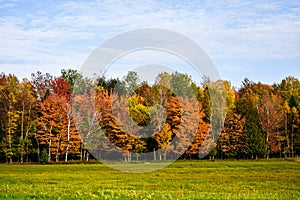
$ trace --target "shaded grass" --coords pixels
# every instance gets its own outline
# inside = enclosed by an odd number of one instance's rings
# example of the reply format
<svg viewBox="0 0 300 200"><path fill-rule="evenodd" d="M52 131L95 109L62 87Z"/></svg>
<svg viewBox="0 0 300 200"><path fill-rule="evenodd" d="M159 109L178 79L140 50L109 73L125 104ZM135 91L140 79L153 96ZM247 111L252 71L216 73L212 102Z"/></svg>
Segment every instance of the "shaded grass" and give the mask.
<svg viewBox="0 0 300 200"><path fill-rule="evenodd" d="M220 161L216 162L200 161L196 161L186 162L180 161L174 163L167 167L153 172L136 174L121 172L110 168L102 164L84 165L0 165L0 198L3 199L110 199L252 199L300 199L300 163L291 161Z"/></svg>

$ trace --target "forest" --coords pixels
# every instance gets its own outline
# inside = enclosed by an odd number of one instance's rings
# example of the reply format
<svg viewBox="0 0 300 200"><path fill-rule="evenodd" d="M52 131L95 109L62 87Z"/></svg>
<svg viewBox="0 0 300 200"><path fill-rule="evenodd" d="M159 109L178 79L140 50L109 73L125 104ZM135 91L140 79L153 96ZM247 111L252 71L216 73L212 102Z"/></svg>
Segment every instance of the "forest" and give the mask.
<svg viewBox="0 0 300 200"><path fill-rule="evenodd" d="M155 83L140 82L136 72L130 71L123 79L115 78L99 77L94 80L84 77L79 71L71 69L62 69L60 77L55 77L50 74L38 72L33 73L30 80L25 78L20 80L13 74L0 74L0 162L14 163L86 161L92 158L108 159L111 154L127 162L135 160L167 160L172 158L187 159L199 159L199 155L203 154L205 159L227 159L292 158L300 155L300 81L295 77L290 76L272 85L252 82L246 78L238 89L232 86L230 82L225 80L212 81L205 77L196 84L188 75L177 72L171 73L161 72ZM223 109L219 113L224 115L221 133L217 138L211 131L214 125L211 118L214 109ZM210 97L214 93L218 93L220 84L225 89L221 91L225 98L224 107L213 108L214 103ZM211 141L212 146L207 145L207 140Z"/></svg>

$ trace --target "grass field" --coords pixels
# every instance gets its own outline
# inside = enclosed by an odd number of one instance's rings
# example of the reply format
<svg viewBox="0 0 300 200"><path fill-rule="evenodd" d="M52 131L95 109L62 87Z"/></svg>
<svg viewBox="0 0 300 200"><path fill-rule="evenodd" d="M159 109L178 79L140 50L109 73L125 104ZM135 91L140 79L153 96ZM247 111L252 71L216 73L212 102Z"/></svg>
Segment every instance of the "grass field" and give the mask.
<svg viewBox="0 0 300 200"><path fill-rule="evenodd" d="M218 161L214 162L204 161L195 161L187 162L181 161L154 172L137 174L121 172L110 168L102 164L54 165L0 165L0 199L300 199L300 162L292 161Z"/></svg>

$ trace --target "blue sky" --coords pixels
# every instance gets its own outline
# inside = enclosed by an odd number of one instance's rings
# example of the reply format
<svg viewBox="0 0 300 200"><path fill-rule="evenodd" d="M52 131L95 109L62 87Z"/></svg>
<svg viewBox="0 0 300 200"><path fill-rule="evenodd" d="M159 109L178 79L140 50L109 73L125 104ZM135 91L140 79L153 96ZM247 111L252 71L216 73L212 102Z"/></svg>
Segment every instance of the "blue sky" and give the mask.
<svg viewBox="0 0 300 200"><path fill-rule="evenodd" d="M24 1L20 0L10 1L0 1L0 72L13 73L20 77L30 77L30 73L38 71L49 72L55 75L59 75L61 68L68 68L80 69L86 58L95 48L106 40L125 31L143 28L162 28L178 32L192 39L202 47L214 62L220 74L221 78L231 81L233 85L239 87L246 76L251 80L271 84L275 82L279 82L285 77L289 75L300 78L300 1L242 1L237 0L229 1L160 1L156 0L134 1Z"/></svg>

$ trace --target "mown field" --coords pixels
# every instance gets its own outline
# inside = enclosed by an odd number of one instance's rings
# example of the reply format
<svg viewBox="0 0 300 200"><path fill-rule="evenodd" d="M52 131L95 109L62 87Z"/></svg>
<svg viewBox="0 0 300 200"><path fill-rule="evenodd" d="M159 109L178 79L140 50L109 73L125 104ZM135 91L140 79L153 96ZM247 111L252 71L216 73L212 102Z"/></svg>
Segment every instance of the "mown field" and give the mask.
<svg viewBox="0 0 300 200"><path fill-rule="evenodd" d="M214 162L204 161L178 161L167 167L150 173L127 173L118 171L101 164L53 165L0 165L0 199L300 199L300 162L292 161L218 161Z"/></svg>

